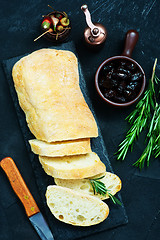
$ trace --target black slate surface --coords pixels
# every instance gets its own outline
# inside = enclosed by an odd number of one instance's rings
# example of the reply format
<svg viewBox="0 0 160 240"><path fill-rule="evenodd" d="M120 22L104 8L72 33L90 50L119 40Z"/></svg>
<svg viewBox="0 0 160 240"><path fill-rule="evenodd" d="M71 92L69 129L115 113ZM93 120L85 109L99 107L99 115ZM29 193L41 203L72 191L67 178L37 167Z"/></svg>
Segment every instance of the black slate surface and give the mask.
<svg viewBox="0 0 160 240"><path fill-rule="evenodd" d="M160 206L160 187L159 160L152 160L149 168L140 171L133 167L132 165L140 156L145 146L144 135L134 146L133 153L128 153L125 162L117 162L114 153L117 151L118 145L124 138L125 134L129 127L125 119L130 112L134 109L135 105L122 109L111 108L100 100L96 93L94 82L94 76L97 68L103 60L109 57L121 54L123 47L125 33L130 29L136 29L139 33L139 39L133 52L132 56L142 67L146 73L147 81L151 75L152 67L155 58L158 57L157 74L160 78L160 33L159 29L160 17L160 6L158 0L102 0L96 1L88 0L85 2L78 0L73 0L67 1L61 0L55 1L33 0L9 0L5 1L1 1L0 14L1 18L0 29L0 62L5 59L31 52L44 47L53 47L52 43L43 38L36 42L32 42L40 33L40 24L43 14L49 13L50 9L47 5L48 3L58 10L63 10L67 12L71 20L72 28L70 38L76 46L76 51L82 68L90 99L96 114L104 141L113 170L122 180L123 185L121 193L128 217L128 224L85 237L82 240L96 240L100 239L115 240L156 240L160 239L160 233L159 228L160 220L159 216ZM35 180L35 175L30 161L13 102L2 66L0 66L0 158L11 156L16 163L22 175L40 208L44 212L42 200L39 194L38 187ZM24 209L15 195L3 171L0 168L0 240L40 240L37 234L33 229L24 212ZM82 41L83 32L86 25L83 12L79 9L83 3L87 3L94 22L101 22L108 29L108 37L103 49L97 52L92 52L85 47Z"/></svg>
<svg viewBox="0 0 160 240"><path fill-rule="evenodd" d="M30 160L34 171L39 191L41 196L46 217L52 232L56 240L68 240L80 238L92 234L125 224L129 221L128 220L125 210L124 205L120 206L119 205L115 206L112 202L106 200L106 203L109 204L110 211L109 216L104 222L99 224L95 226L87 227L77 227L68 225L61 222L54 218L47 207L46 202L45 193L48 185L54 184L53 178L47 175L42 168L37 156L32 153L28 141L29 139L33 139L35 138L31 133L27 126L24 114L19 105L13 82L12 75L12 69L14 65L23 55L3 61L4 71L5 69L6 78L8 82L11 94L15 107L20 125L24 138L25 142L29 155ZM106 171L113 172L108 156L107 151L99 128L99 137L91 139L91 147L93 152L96 152L102 161L106 166ZM96 118L91 102L88 96L88 92L82 70L79 62L79 82L81 90L89 107ZM53 48L57 49L73 51L76 55L75 45L71 42L69 42ZM118 197L121 199L120 193L117 193Z"/></svg>

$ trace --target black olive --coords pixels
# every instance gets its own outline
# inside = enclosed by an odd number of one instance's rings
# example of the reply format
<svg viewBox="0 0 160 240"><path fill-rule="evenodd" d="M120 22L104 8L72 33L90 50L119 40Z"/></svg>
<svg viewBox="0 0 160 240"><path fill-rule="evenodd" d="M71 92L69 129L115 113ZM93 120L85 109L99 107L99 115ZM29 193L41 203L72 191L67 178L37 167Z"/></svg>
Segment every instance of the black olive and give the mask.
<svg viewBox="0 0 160 240"><path fill-rule="evenodd" d="M122 68L126 67L126 62L124 61L120 61L119 64L120 67L121 65L121 69Z"/></svg>
<svg viewBox="0 0 160 240"><path fill-rule="evenodd" d="M132 92L129 90L124 90L124 96L128 99L130 99L132 96Z"/></svg>
<svg viewBox="0 0 160 240"><path fill-rule="evenodd" d="M137 66L135 65L137 64L132 63L128 65L127 64L127 68L133 72L134 71L135 71Z"/></svg>
<svg viewBox="0 0 160 240"><path fill-rule="evenodd" d="M121 80L119 81L126 79L127 77L127 75L123 73L121 73L114 71L112 74L112 78L116 79L117 80Z"/></svg>
<svg viewBox="0 0 160 240"><path fill-rule="evenodd" d="M113 69L113 65L111 64L107 65L104 65L103 69L102 69L105 73L108 72Z"/></svg>
<svg viewBox="0 0 160 240"><path fill-rule="evenodd" d="M123 73L128 75L129 77L131 74L130 70L129 70L119 67L118 70L120 73Z"/></svg>
<svg viewBox="0 0 160 240"><path fill-rule="evenodd" d="M108 98L109 99L110 99L116 96L116 92L113 90L109 90L104 93L104 97Z"/></svg>
<svg viewBox="0 0 160 240"><path fill-rule="evenodd" d="M112 87L110 79L108 81L107 77L103 82L101 86L102 87L108 89L110 89Z"/></svg>
<svg viewBox="0 0 160 240"><path fill-rule="evenodd" d="M124 73L119 73L117 74L120 79L124 80L129 77L128 76L128 75Z"/></svg>
<svg viewBox="0 0 160 240"><path fill-rule="evenodd" d="M130 83L126 88L126 89L131 91L135 91L139 84L138 82L130 82Z"/></svg>
<svg viewBox="0 0 160 240"><path fill-rule="evenodd" d="M124 88L121 84L120 84L117 89L117 92L121 95L122 95Z"/></svg>
<svg viewBox="0 0 160 240"><path fill-rule="evenodd" d="M111 86L114 88L118 86L118 81L115 79L111 79L110 83L111 81Z"/></svg>
<svg viewBox="0 0 160 240"><path fill-rule="evenodd" d="M126 102L126 98L122 96L115 96L114 99L115 102L122 103Z"/></svg>
<svg viewBox="0 0 160 240"><path fill-rule="evenodd" d="M100 87L103 86L104 80L105 79L101 77L99 80L99 85Z"/></svg>
<svg viewBox="0 0 160 240"><path fill-rule="evenodd" d="M107 81L108 80L111 80L112 78L112 72L109 72L106 76Z"/></svg>
<svg viewBox="0 0 160 240"><path fill-rule="evenodd" d="M132 76L131 80L134 81L139 81L143 76L144 75L140 72L137 73L133 75Z"/></svg>

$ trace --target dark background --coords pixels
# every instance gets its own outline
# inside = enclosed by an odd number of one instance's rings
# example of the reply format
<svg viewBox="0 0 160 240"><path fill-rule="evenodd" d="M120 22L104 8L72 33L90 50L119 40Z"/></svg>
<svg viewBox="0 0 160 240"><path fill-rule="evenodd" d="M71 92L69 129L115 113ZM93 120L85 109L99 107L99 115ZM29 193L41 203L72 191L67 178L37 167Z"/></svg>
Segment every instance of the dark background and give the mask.
<svg viewBox="0 0 160 240"><path fill-rule="evenodd" d="M82 239L89 240L103 239L122 240L133 239L142 240L156 240L160 239L160 164L159 160L152 160L150 167L140 171L131 166L140 157L145 145L144 140L144 136L135 144L133 153L128 153L126 160L124 162L116 161L114 154L118 150L118 145L124 138L129 126L125 119L128 114L135 108L135 105L124 109L116 109L108 106L100 100L96 93L94 85L94 76L97 68L102 61L111 56L120 55L123 49L124 39L125 33L130 29L136 29L139 33L139 40L134 51L132 56L143 68L146 74L147 80L151 76L152 68L155 57L159 58L160 52L160 10L159 1L153 0L132 1L128 0L87 1L85 2L77 0L59 1L42 0L28 1L9 0L1 2L0 11L0 61L17 56L45 47L51 47L54 45L43 38L36 42L32 42L40 33L41 16L50 12L50 9L46 6L49 4L58 10L67 12L72 22L72 30L70 38L75 44L77 50L77 54L83 70L91 100L99 123L112 166L115 173L122 179L123 187L121 191L123 200L129 220L129 224L108 231L87 237ZM0 120L0 158L8 156L12 157L16 163L19 169L38 205L41 209L41 202L37 188L34 175L23 138L14 106L10 94L8 84L5 77L2 65L0 67L0 111L1 115ZM40 239L25 215L24 209L15 195L3 171L0 168L0 240ZM83 31L86 26L84 15L79 7L86 2L92 15L92 20L104 24L108 31L108 37L105 46L98 52L90 52L83 44L82 39ZM157 75L160 75L160 66L158 61L157 70Z"/></svg>

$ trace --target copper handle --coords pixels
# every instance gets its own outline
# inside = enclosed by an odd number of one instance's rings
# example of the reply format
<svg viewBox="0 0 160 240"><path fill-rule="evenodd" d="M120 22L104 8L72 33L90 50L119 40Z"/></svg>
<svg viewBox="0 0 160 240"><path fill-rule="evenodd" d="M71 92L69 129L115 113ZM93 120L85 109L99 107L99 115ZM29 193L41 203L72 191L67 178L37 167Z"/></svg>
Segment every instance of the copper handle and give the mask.
<svg viewBox="0 0 160 240"><path fill-rule="evenodd" d="M89 13L88 6L85 4L81 6L81 9L84 13L86 18L86 22L88 26L91 30L91 35L92 33L93 37L98 37L100 34L100 29L92 23L91 16L90 11Z"/></svg>
<svg viewBox="0 0 160 240"><path fill-rule="evenodd" d="M138 32L135 30L129 30L126 34L125 41L125 45L124 50L122 54L123 55L129 57L131 57L132 53L133 50L138 40L139 36Z"/></svg>
<svg viewBox="0 0 160 240"><path fill-rule="evenodd" d="M17 167L12 158L8 157L5 158L0 161L0 165L6 174L14 191L21 201L25 209L27 216L30 217L35 214L39 212L41 212L40 211L28 188L23 179Z"/></svg>

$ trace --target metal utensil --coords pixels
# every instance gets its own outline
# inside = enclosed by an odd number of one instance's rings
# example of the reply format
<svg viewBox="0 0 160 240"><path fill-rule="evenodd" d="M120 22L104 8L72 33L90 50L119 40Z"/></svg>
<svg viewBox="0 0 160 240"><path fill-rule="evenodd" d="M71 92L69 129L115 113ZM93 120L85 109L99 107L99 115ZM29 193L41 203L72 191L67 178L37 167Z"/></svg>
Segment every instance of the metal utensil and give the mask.
<svg viewBox="0 0 160 240"><path fill-rule="evenodd" d="M86 18L86 22L88 26L84 31L84 39L87 45L91 47L98 47L102 45L105 41L107 37L107 31L105 27L102 24L98 23L94 23L93 25L91 18L90 11L89 13L88 6L85 4L81 6L81 9L84 13Z"/></svg>
<svg viewBox="0 0 160 240"><path fill-rule="evenodd" d="M21 175L17 167L12 158L8 157L6 157L0 161L0 165L6 174L14 191L22 203L25 209L27 215L33 226L42 240L54 240L54 238L48 226L48 225L40 211L33 197L30 192Z"/></svg>

